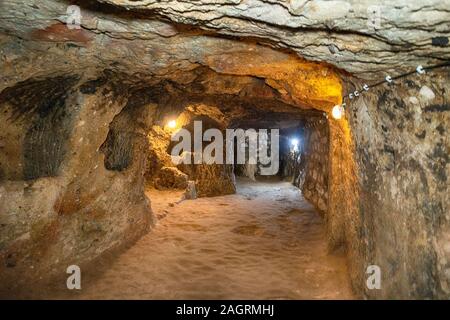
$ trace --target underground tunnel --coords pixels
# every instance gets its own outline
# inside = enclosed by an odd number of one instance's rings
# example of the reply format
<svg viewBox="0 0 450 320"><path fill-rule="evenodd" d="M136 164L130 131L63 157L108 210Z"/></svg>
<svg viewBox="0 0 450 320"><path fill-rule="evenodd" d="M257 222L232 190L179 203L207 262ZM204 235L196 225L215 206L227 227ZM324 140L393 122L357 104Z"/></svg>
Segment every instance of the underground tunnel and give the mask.
<svg viewBox="0 0 450 320"><path fill-rule="evenodd" d="M426 9L417 1L397 5L384 3L379 27L368 16L376 5L375 1L148 1L106 0L100 1L10 0L0 3L0 273L0 297L26 299L448 299L450 295L450 212L448 199L450 91L448 32L450 17L445 2L431 1ZM71 283L69 269L82 273L81 287Z"/></svg>

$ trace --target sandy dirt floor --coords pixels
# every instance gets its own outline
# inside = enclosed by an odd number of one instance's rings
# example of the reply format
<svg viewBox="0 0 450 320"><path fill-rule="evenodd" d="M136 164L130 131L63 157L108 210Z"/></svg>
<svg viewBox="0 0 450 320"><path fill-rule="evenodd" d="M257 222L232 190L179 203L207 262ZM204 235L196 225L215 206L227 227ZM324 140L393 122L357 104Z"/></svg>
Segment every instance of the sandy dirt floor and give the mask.
<svg viewBox="0 0 450 320"><path fill-rule="evenodd" d="M237 194L226 196L180 201L182 192L149 190L148 195L152 201L152 207L159 219L155 228L126 251L105 261L96 273L91 271L89 277L82 277L82 290L70 293L68 297L78 299L352 299L352 295L344 256L327 254L323 220L310 204L304 200L299 189L286 182L253 182L249 180L239 180Z"/></svg>

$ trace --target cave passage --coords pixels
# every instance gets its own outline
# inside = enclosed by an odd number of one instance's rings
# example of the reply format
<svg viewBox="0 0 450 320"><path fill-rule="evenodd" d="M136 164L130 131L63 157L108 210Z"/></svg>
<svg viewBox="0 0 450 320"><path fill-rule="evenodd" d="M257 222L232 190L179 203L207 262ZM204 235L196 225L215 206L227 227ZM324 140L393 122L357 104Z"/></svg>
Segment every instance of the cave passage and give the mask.
<svg viewBox="0 0 450 320"><path fill-rule="evenodd" d="M234 140L234 164L180 164L176 167L168 158L174 144L167 137L185 127L188 133L194 132L193 120L203 124L203 134L210 128L223 128L223 124L213 120L213 107L202 105L209 113L206 117L199 108L188 107L176 115L163 113L146 134L148 143L143 150L148 157L145 174L144 194L150 200L155 222L152 230L127 249L104 255L91 266L83 268L83 290L71 292L56 284L41 286L38 292L27 293L32 297L83 299L347 299L353 298L345 253L341 250L330 252L327 244L325 218L327 208L329 143L328 128L322 113L298 111L291 114L258 112L258 118L241 117L229 125L249 132L262 126L271 136L277 127L277 140L270 137L266 151L258 139L253 140L249 137ZM102 146L105 168L111 172L121 172L136 161L136 150L128 150L134 138L129 132L130 114L136 116L136 110L125 108L112 122L108 136ZM257 155L264 151L269 154L277 153L279 157L276 173L265 175L259 156L255 164L250 162L252 141L256 142ZM244 146L245 154L239 162L238 145ZM149 106L140 107L148 112Z"/></svg>
<svg viewBox="0 0 450 320"><path fill-rule="evenodd" d="M301 195L300 190L288 182L274 178L253 181L248 178L237 178L237 194L180 201L183 192L165 191L150 189L146 193L152 200L152 208L160 219L155 228L124 253L103 260L86 283L81 293L74 292L71 298L88 299L189 299L348 299L353 297L344 255L327 253L324 223L317 211Z"/></svg>
<svg viewBox="0 0 450 320"><path fill-rule="evenodd" d="M0 0L0 299L26 298L273 299L448 299L450 295L450 88L449 1L383 2L382 11L377 1L258 1ZM233 147L223 140L230 130L258 130L258 146L237 137ZM250 154L240 157L240 148L257 150L256 163ZM183 149L175 137L190 137ZM270 165L260 157L270 147Z"/></svg>
<svg viewBox="0 0 450 320"><path fill-rule="evenodd" d="M36 227L38 234L23 243L24 250L6 254L7 273L30 275L30 251L42 269L49 268L55 277L34 277L32 288L26 283L20 288L14 280L4 286L10 296L42 298L210 299L256 299L352 298L345 254L338 250L329 250L325 218L328 207L328 176L330 168L329 125L325 111L302 105L289 104L262 80L250 77L223 75L206 68L198 68L184 76L192 79L188 84L169 80L123 85L123 76L106 70L100 79L83 83L73 89L73 101L66 91L78 79L64 78L27 81L5 91L0 97L6 111L2 115L8 127L6 137L21 131L28 132L21 140L6 145L9 152L3 166L3 179L20 188L24 182L33 186L24 200L37 199L39 192L47 193L47 187L39 188L39 183L65 185L54 190L52 223ZM83 290L67 291L66 272L60 273L59 263L38 258L45 252L83 271ZM222 145L209 153L224 160L208 163L206 150L218 142ZM68 112L81 101L87 107L74 115ZM194 163L199 151L203 156L202 163ZM189 160L178 164L177 157ZM10 197L18 191L12 187ZM227 137L230 130L237 136ZM4 202L14 206L14 200ZM58 249L48 249L55 243ZM111 99L109 92L119 99ZM216 134L208 138L208 131ZM97 116L97 123L90 121ZM69 251L80 253L72 256Z"/></svg>
<svg viewBox="0 0 450 320"><path fill-rule="evenodd" d="M275 178L271 181L257 182L242 178L237 181L237 194L184 201L173 206L167 205L167 199L171 197L171 205L178 201L175 194L153 190L148 192L156 211L167 215L150 234L141 239L134 247L119 257L103 275L85 293L81 298L119 298L125 296L134 299L305 299L343 299L352 297L344 256L327 255L324 222L317 212L301 195L300 191L288 182L279 181Z"/></svg>

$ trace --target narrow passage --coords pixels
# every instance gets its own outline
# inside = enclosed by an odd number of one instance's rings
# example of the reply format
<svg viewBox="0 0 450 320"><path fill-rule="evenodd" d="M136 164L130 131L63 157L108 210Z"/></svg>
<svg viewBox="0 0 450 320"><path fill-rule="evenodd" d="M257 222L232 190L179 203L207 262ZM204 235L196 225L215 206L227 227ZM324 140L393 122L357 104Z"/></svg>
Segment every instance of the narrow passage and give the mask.
<svg viewBox="0 0 450 320"><path fill-rule="evenodd" d="M344 256L327 255L323 219L306 200L302 198L300 190L288 183L279 181L257 182L239 179L237 194L225 196L184 201L177 203L181 197L181 192L148 190L154 212L160 217L156 227L129 249L113 260L107 270L89 283L83 283L83 289L76 297L90 299L300 299L348 299L352 297Z"/></svg>

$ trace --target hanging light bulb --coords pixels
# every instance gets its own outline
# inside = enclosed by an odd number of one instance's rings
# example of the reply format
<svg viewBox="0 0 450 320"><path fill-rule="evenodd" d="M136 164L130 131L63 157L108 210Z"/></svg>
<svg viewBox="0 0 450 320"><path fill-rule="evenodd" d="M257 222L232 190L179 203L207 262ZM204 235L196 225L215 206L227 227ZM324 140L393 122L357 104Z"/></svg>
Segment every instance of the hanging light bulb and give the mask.
<svg viewBox="0 0 450 320"><path fill-rule="evenodd" d="M168 127L172 129L174 129L176 126L176 120L170 120L167 124Z"/></svg>
<svg viewBox="0 0 450 320"><path fill-rule="evenodd" d="M293 137L290 141L291 146L291 150L294 151L298 151L299 141L298 139L294 138Z"/></svg>
<svg viewBox="0 0 450 320"><path fill-rule="evenodd" d="M341 105L337 105L332 108L332 112L331 113L333 118L338 120L341 119L344 113L344 109Z"/></svg>

